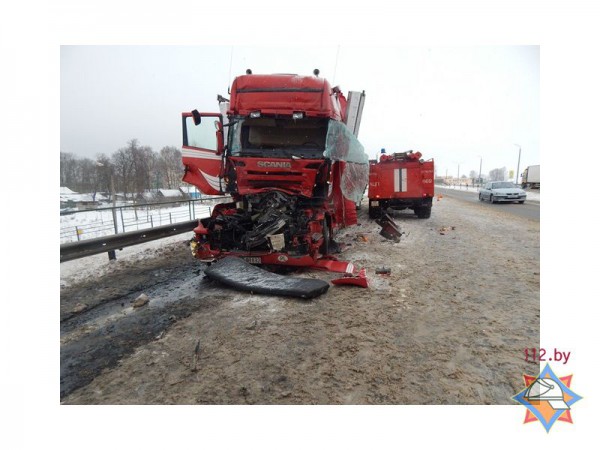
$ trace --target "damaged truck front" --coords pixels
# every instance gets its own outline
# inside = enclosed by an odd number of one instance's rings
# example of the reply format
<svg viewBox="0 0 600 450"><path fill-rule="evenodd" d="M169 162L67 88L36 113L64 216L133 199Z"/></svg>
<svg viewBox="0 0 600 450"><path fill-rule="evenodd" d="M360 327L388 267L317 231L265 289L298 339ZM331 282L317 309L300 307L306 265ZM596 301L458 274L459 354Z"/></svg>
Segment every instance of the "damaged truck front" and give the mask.
<svg viewBox="0 0 600 450"><path fill-rule="evenodd" d="M320 260L327 259L336 247L333 237L338 230L357 223L356 206L368 182L368 157L356 137L365 93L351 92L348 101L337 87L332 88L326 80L315 76L247 74L236 78L231 87L230 100L217 96L222 113L183 113L183 161L185 172L183 180L198 187L201 192L210 195L230 194L232 202L217 205L209 218L201 219L190 244L195 258L208 262L229 255L238 256L253 264L296 266L313 266Z"/></svg>

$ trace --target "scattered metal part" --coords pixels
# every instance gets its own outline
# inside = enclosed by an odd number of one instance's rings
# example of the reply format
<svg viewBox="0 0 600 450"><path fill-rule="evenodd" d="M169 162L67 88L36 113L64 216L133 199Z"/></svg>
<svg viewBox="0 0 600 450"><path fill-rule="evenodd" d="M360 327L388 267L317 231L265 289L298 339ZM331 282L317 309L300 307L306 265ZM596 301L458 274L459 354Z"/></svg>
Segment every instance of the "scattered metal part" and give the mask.
<svg viewBox="0 0 600 450"><path fill-rule="evenodd" d="M376 219L376 223L382 227L379 234L385 238L391 240L395 242L400 242L401 235L406 234L401 231L399 227L392 218L392 217L387 214L383 214L380 218Z"/></svg>
<svg viewBox="0 0 600 450"><path fill-rule="evenodd" d="M391 268L386 268L384 265L383 267L377 268L376 267L375 273L378 274L387 275L391 274Z"/></svg>

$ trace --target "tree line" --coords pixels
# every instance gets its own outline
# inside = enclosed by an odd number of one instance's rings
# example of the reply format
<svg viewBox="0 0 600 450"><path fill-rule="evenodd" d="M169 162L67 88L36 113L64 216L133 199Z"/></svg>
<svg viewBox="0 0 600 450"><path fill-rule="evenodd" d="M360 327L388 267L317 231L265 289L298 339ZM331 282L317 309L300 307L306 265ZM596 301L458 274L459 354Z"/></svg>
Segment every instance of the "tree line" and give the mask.
<svg viewBox="0 0 600 450"><path fill-rule="evenodd" d="M490 181L505 181L507 178L507 170L505 166L501 168L496 168L490 171L487 175L482 173L481 175L482 179L486 179ZM479 178L479 174L475 170L471 170L469 174L469 178L475 180ZM466 175L463 174L461 178L467 178ZM509 176L512 177L512 174Z"/></svg>
<svg viewBox="0 0 600 450"><path fill-rule="evenodd" d="M114 185L114 191L129 196L149 190L166 189L177 189L180 185L184 169L180 150L172 146L165 146L158 152L153 151L150 146L142 146L137 139L132 139L126 145L109 156L103 153L97 155L95 159L77 157L71 153L60 152L60 185L81 193L91 193L95 196L97 192L112 193L111 181Z"/></svg>

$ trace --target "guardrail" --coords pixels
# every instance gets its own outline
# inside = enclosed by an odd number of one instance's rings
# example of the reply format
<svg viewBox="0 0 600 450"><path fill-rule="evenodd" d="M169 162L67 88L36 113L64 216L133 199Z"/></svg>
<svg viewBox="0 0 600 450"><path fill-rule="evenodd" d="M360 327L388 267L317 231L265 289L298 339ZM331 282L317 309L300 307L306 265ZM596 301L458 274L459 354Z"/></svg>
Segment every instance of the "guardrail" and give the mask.
<svg viewBox="0 0 600 450"><path fill-rule="evenodd" d="M196 220L170 225L163 226L141 231L137 231L122 233L116 235L63 244L60 247L60 262L64 262L97 254L108 252L110 259L115 259L114 251L129 246L140 244L186 232L191 231L199 224Z"/></svg>
<svg viewBox="0 0 600 450"><path fill-rule="evenodd" d="M61 212L60 243L62 244L90 239L132 231L139 231L160 226L174 224L210 216L212 208L215 205L231 198L226 196L187 200L174 200L158 203L123 205L86 210L66 211Z"/></svg>
<svg viewBox="0 0 600 450"><path fill-rule="evenodd" d="M193 230L197 225L200 218L209 217L213 206L226 200L231 200L228 196L219 197L186 200L173 200L165 202L146 204L123 205L89 210L67 211L61 212L61 230L60 261L63 262L105 252L108 252L109 259L116 259L115 250L171 236ZM74 225L62 225L63 222L71 222L63 219L64 215L73 217Z"/></svg>

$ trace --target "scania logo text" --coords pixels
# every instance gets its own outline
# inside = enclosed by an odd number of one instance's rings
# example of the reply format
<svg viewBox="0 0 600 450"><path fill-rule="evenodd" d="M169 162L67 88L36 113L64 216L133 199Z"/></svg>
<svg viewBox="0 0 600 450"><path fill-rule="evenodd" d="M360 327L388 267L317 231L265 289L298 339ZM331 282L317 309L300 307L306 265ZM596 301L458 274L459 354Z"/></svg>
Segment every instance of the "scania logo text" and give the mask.
<svg viewBox="0 0 600 450"><path fill-rule="evenodd" d="M258 167L269 168L290 168L292 167L291 162L286 162L266 161L258 161L257 164Z"/></svg>

